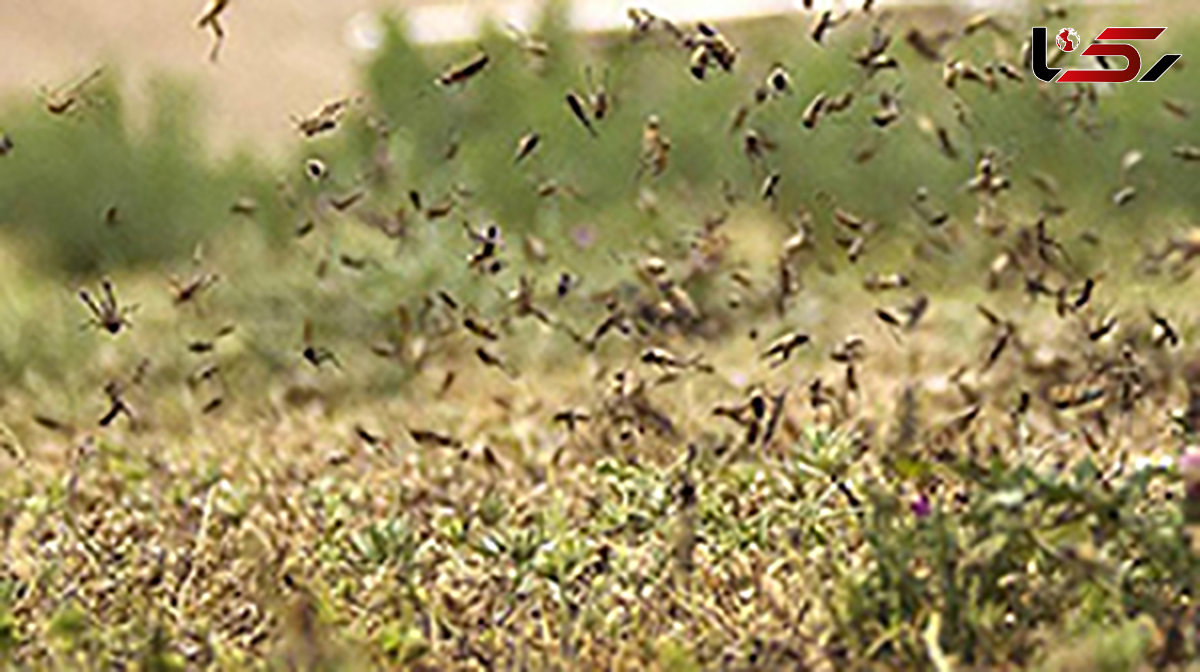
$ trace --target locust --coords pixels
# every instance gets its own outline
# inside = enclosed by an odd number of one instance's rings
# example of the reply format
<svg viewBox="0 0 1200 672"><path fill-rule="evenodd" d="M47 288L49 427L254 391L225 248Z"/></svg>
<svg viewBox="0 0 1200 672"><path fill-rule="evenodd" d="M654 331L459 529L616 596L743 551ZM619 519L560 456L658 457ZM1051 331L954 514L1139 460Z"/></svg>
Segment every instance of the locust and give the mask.
<svg viewBox="0 0 1200 672"><path fill-rule="evenodd" d="M319 368L326 363L330 363L336 368L340 369L341 365L336 355L328 348L314 344L314 327L311 320L305 320L303 327L303 345L301 353L304 360L315 368Z"/></svg>
<svg viewBox="0 0 1200 672"><path fill-rule="evenodd" d="M55 116L63 115L77 108L88 101L87 89L95 83L104 73L104 67L98 67L77 81L70 83L52 91L43 91L46 111ZM11 150L11 140L8 140L7 144Z"/></svg>
<svg viewBox="0 0 1200 672"><path fill-rule="evenodd" d="M448 68L435 79L436 83L444 87L463 84L482 72L490 62L490 56L485 52L480 52L466 61Z"/></svg>
<svg viewBox="0 0 1200 672"><path fill-rule="evenodd" d="M92 314L90 318L83 327L92 326L102 329L113 335L117 334L125 327L133 325L127 317L138 309L138 305L120 306L118 302L113 284L108 278L101 280L101 294L94 298L87 290L79 290L79 297Z"/></svg>
<svg viewBox="0 0 1200 672"><path fill-rule="evenodd" d="M569 91L565 96L565 100L570 110L574 116L584 127L592 137L597 137L597 132L590 118L579 95L573 91Z"/></svg>
<svg viewBox="0 0 1200 672"><path fill-rule="evenodd" d="M209 55L210 62L216 63L226 35L225 31L220 21L220 17L229 7L231 0L210 0L202 12L196 24L198 28L211 30L214 40Z"/></svg>
<svg viewBox="0 0 1200 672"><path fill-rule="evenodd" d="M292 120L299 132L306 138L311 138L337 129L349 107L354 103L360 101L361 97L355 96L335 100L325 103L312 114L302 117L293 116Z"/></svg>
<svg viewBox="0 0 1200 672"><path fill-rule="evenodd" d="M781 336L771 343L765 351L760 355L760 359L773 359L772 367L779 366L789 360L794 351L810 342L811 338L808 334L801 332L790 332Z"/></svg>

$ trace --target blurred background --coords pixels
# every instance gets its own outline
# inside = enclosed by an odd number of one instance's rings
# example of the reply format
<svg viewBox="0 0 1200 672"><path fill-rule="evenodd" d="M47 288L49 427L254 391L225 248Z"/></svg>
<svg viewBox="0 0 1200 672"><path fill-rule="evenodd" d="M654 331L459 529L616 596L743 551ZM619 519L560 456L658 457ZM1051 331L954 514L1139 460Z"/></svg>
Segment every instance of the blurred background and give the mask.
<svg viewBox="0 0 1200 672"><path fill-rule="evenodd" d="M407 14L411 39L424 45L472 38L485 17L526 27L534 24L541 4L538 0L507 2L496 0L455 1L451 0L294 0L286 3L235 1L223 19L232 34L216 68L205 59L211 35L194 27L204 2L175 2L62 0L20 4L12 0L0 23L0 95L28 99L38 87L68 80L101 61L119 62L134 100L145 96L141 83L150 76L167 72L189 79L206 101L200 116L212 143L224 149L237 140L271 141L258 150L278 154L289 135L288 116L314 107L332 94L358 85L356 69L380 43L380 17L389 13ZM590 32L625 28L627 8L638 5L678 20L750 18L797 13L803 0L657 0L639 3L620 0L579 0L570 5L570 25ZM881 0L878 6L897 8L938 7L948 12L987 9L1022 12L1039 5L1028 0ZM1110 6L1182 13L1190 6L1185 0L1086 0L1073 6ZM850 6L846 0L816 0L813 8Z"/></svg>
<svg viewBox="0 0 1200 672"><path fill-rule="evenodd" d="M54 1L11 8L0 22L0 129L15 145L0 161L0 376L26 386L108 351L114 367L162 347L166 361L181 355L154 338L156 326L176 332L211 331L221 318L240 323L248 371L292 367L304 319L332 342L394 332L397 306L417 309L435 287L448 287L484 307L502 297L461 262L473 247L459 225L498 221L515 251L531 237L544 247L546 275L570 268L595 292L629 269L632 253L677 250L706 218L726 207L740 255L765 261L796 229L802 212L814 213L813 240L826 272L805 280L816 295L856 286L863 273L919 267L927 286L991 260L996 247L963 234L980 225L977 198L963 189L981 152L994 150L1017 185L995 208L995 230L1030 222L1041 212L1068 213L1054 224L1079 261L1133 267L1139 255L1110 255L1092 242L1100 232L1119 249L1140 251L1187 229L1200 211L1193 166L1172 158L1172 147L1199 141L1191 115L1197 81L1188 53L1200 30L1189 2L1049 4L1018 2L923 3L882 0L872 18L857 13L817 45L808 34L821 9L846 5L816 1L812 10L777 0L726 2L651 2L650 9L683 23L711 17L742 51L734 73L697 82L687 72L687 55L660 36L633 42L624 2L470 3L295 0L287 3L233 1L221 18L228 33L217 64L207 60L212 36L196 26L202 3ZM1098 87L1084 98L1071 87L999 80L994 88L969 81L949 90L942 82L943 59L1018 63L1031 25L1075 26L1086 37L1106 25L1168 25L1154 52L1181 51L1185 57L1153 86ZM763 167L748 161L731 121L775 62L791 69L794 87L780 104L756 107L746 123L774 144L768 160L787 177L773 206L758 199ZM139 326L123 349L77 328L84 316L76 291L113 276L130 302L140 303ZM831 212L836 205L883 223L871 250L847 280ZM671 168L653 183L635 179L643 122L657 114L673 144ZM604 84L613 98L613 112L593 141L564 107L563 94ZM223 277L204 310L178 320L166 281L206 272ZM301 138L293 121L330 101L360 94L337 133ZM899 67L870 74L854 62L877 26L893 35ZM857 95L853 108L809 131L798 121L817 93ZM493 64L467 87L444 89L432 83L439 72L483 49ZM103 65L103 74L65 115L48 113L47 97ZM953 226L932 233L910 204L919 188L950 214ZM883 92L900 92L902 115L885 129L871 123ZM536 128L544 142L533 159L513 169L516 139ZM915 29L945 42L940 59L922 57L904 37ZM412 207L412 191L429 204L454 203L453 216L433 222ZM331 176L318 184L304 177L305 160L325 161ZM996 13L993 27L966 32L964 24L980 12ZM362 189L354 208L335 213L327 203ZM933 234L939 264L918 259ZM602 307L581 303L582 321L602 315ZM1115 205L1114 193L1133 186L1138 197ZM366 353L360 366L367 376L380 373ZM1121 166L1132 150L1141 154L1134 171ZM695 291L716 296L729 287L701 285ZM947 131L954 152L939 146L938 128ZM394 224L403 234L391 241L379 229Z"/></svg>

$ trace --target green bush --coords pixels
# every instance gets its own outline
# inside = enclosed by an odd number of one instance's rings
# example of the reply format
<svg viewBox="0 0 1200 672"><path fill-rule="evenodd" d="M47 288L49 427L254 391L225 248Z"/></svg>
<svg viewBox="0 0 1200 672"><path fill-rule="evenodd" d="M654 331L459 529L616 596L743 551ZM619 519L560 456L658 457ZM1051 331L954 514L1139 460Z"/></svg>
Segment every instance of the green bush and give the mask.
<svg viewBox="0 0 1200 672"><path fill-rule="evenodd" d="M921 185L963 226L970 228L977 201L963 188L981 151L995 146L1016 186L998 205L1019 224L1044 200L1030 182L1035 171L1055 177L1068 213L1055 229L1071 234L1100 226L1105 235L1139 234L1150 203L1170 221L1196 209L1191 166L1170 157L1171 146L1197 140L1161 108L1162 98L1187 98L1187 76L1179 67L1152 87L1114 86L1070 119L1052 120L1071 88L1002 81L996 93L969 81L950 91L941 84L941 64L927 62L898 38L891 49L902 66L869 77L851 58L870 40L869 24L859 17L831 33L823 47L811 42L799 18L722 26L741 51L734 74L714 73L699 83L687 72L687 53L659 34L634 43L623 33L579 41L568 34L563 3L550 3L531 33L550 47L546 58L530 54L500 26L486 26L477 43L422 49L407 41L402 19L388 20L384 45L362 74L369 102L336 134L298 144L288 167L266 166L247 155L214 162L202 148L191 87L179 82L153 81L145 128L133 125L109 73L98 85L95 104L58 119L31 101L7 101L3 119L18 148L0 162L0 226L31 243L49 265L77 272L162 260L188 252L196 242L225 232L234 198L256 195L263 228L278 236L297 225L274 196L272 173L287 175L300 192L311 194L298 167L301 159L316 155L331 164L339 187L348 189L384 150L392 169L371 186L370 202L391 211L407 202L406 192L417 189L429 204L464 188L450 221L495 219L508 231L540 233L554 251L575 254L566 234L580 225L593 226L601 250L637 240L661 243L724 207L722 182L742 198L733 214L761 217L767 212L757 195L766 171L748 161L729 121L740 104L752 108L746 123L778 144L766 161L784 175L774 219L785 220L801 207L817 213L817 236L826 246L836 229L829 216L833 203L884 224L884 240L925 227L908 205ZM600 138L590 138L563 103L568 89L583 94L587 66L602 81L606 72L614 102L612 115L598 124ZM673 145L670 168L661 178L637 177L641 129L648 114L658 114ZM857 93L853 107L810 130L800 125L800 113L818 91ZM795 90L768 105L752 105L752 93L774 61L789 65ZM483 48L492 58L485 72L463 85L443 88L434 82L439 71ZM1121 154L1134 148L1145 152L1145 163L1128 177L1140 196L1123 209L1112 205ZM990 34L979 34L949 47L946 54L984 64L994 57ZM881 90L898 91L903 116L886 130L870 123ZM920 129L922 116L948 129L960 155L955 161L942 155L932 134ZM531 130L543 136L540 150L519 166L512 162L517 139ZM539 198L536 186L551 179L579 190L581 197ZM1196 27L1175 26L1162 49L1187 42ZM637 208L638 194L645 187L658 195L658 213ZM116 205L120 223L105 227L104 211ZM999 51L1014 60L1020 33ZM851 157L872 147L875 158L859 165ZM871 257L891 262L905 251ZM957 109L967 109L966 125L956 121ZM460 147L454 159L445 158L452 142ZM390 131L382 140L376 130L382 121Z"/></svg>
<svg viewBox="0 0 1200 672"><path fill-rule="evenodd" d="M897 37L891 51L901 62L900 69L868 75L851 59L870 39L868 23L859 17L832 33L824 47L812 43L799 19L786 19L722 26L742 51L734 74L714 73L699 83L687 72L687 53L660 35L632 43L624 33L582 41L568 40L561 5L552 3L531 33L551 46L545 59L527 53L502 29L488 25L477 43L422 51L405 40L402 22L389 22L384 46L366 71L366 86L379 111L396 129L391 141L398 168L390 199L401 204L403 192L414 188L433 201L460 184L473 193L455 214L469 219L495 218L509 231L542 233L555 251L571 251L566 233L579 224L595 226L600 249L661 241L695 227L708 214L725 208L723 182L742 198L733 215L786 220L801 207L816 214L817 240L828 247L839 229L830 216L834 204L882 223L885 252L870 255L883 263L903 262L916 235L929 229L909 205L917 188L926 187L935 202L947 208L960 231L972 230L978 200L964 188L981 153L993 147L1015 187L997 201L997 209L1012 225L1029 224L1048 198L1032 184L1035 173L1055 179L1066 214L1051 225L1078 257L1086 258L1092 251L1074 238L1084 231L1136 241L1147 232L1142 223L1152 207L1169 227L1198 206L1191 185L1194 170L1171 156L1172 146L1196 140L1161 107L1163 98L1186 98L1188 78L1179 70L1150 87L1112 86L1069 118L1060 113L1072 87L1043 87L1027 74L1022 84L1001 79L995 92L969 81L950 91L942 83L942 64L926 61ZM784 175L775 215L757 197L767 170L751 165L729 123L736 108L744 104L752 108L747 124L778 144L766 162ZM563 103L566 90L583 93L588 65L599 80L607 70L615 102L613 115L598 124L600 138L590 138ZM642 125L649 114L658 114L673 145L670 168L660 179L636 178ZM800 124L801 111L820 90L831 96L854 90L856 101L847 112L826 118L811 131ZM482 47L492 58L484 72L464 85L444 89L433 82L440 69L469 57ZM753 93L774 61L789 65L795 90L768 105L753 105ZM945 53L983 66L997 58L991 34L980 34L955 43ZM870 122L883 90L899 92L902 118L883 130ZM540 200L535 185L548 178L578 188L584 199ZM519 167L512 164L517 138L533 129L542 134L542 147ZM922 118L946 128L959 153L955 160L944 156ZM1118 167L1123 154L1136 148L1145 154L1143 164L1123 178ZM657 216L636 207L640 188L650 188L660 197ZM1126 182L1140 189L1137 199L1118 209L1111 195ZM1176 26L1164 51L1196 34L1195 26ZM359 132L349 153L366 162L369 133ZM1015 62L1022 35L1018 30L998 52ZM971 247L957 249L960 265L978 264ZM851 157L872 147L875 157L860 165ZM452 139L461 147L451 162L444 154ZM951 258L947 273L960 270Z"/></svg>
<svg viewBox="0 0 1200 672"><path fill-rule="evenodd" d="M123 266L152 264L189 253L198 242L221 233L231 218L230 206L239 195L262 191L264 167L242 156L220 165L207 156L197 122L196 101L188 84L162 79L152 80L145 126L135 124L116 86L113 73L108 71L68 114L53 116L35 101L11 100L4 105L5 130L13 139L16 148L0 162L0 227L28 245L46 267L77 273L91 273Z"/></svg>

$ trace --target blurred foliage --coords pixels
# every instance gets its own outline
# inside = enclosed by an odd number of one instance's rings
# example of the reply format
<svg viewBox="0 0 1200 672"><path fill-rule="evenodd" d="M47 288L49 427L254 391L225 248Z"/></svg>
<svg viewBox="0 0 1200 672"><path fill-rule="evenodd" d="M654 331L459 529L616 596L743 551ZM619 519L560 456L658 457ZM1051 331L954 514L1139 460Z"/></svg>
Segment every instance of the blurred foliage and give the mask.
<svg viewBox="0 0 1200 672"><path fill-rule="evenodd" d="M602 248L660 235L722 208L722 182L744 199L734 215L766 211L755 203L764 173L743 156L741 136L729 131L735 108L744 103L752 109L746 124L778 145L766 162L784 174L776 218L786 219L800 207L818 214L818 234L827 237L834 226L828 215L831 200L882 224L895 238L924 226L908 205L922 185L961 222L971 222L976 200L963 188L979 155L994 147L1016 182L1013 193L1000 199L999 214L1017 224L1031 218L1040 204L1030 180L1037 172L1053 177L1068 212L1055 229L1073 234L1099 225L1105 235L1136 234L1150 210L1166 220L1185 218L1199 207L1191 168L1171 157L1170 148L1190 139L1186 125L1162 109L1163 98L1187 99L1189 75L1181 68L1151 87L1100 87L1097 105L1086 104L1070 119L1061 113L1071 86L1041 86L1029 76L1019 84L1000 79L996 92L969 81L950 91L941 84L942 64L925 61L898 37L891 51L901 61L901 68L869 76L850 58L869 41L868 23L859 16L831 33L824 48L811 42L800 19L782 18L724 28L743 52L733 76L716 73L700 83L687 74L686 53L657 34L633 43L624 35L602 37L587 45L566 40L559 7L553 6L530 34L552 46L546 58L530 54L502 28L486 26L478 44L422 52L406 42L402 23L390 22L383 47L367 72L367 82L381 114L396 125L397 184L434 194L446 193L457 180L473 192L470 204L511 230L541 232L554 246L579 221L597 224ZM615 103L613 116L599 123L600 137L592 140L563 104L565 91L586 92L585 68L599 81L608 76ZM670 168L661 180L635 179L641 127L649 114L658 114L673 145ZM998 55L1016 63L1024 31L1003 38L983 30L947 49L947 55L982 65ZM828 116L812 131L800 126L800 113L818 91L833 96L852 90L857 99L848 113ZM787 64L793 72L794 92L766 105L751 104L752 93L774 62ZM481 76L443 91L432 80L443 67L464 61L481 47L492 59ZM1147 158L1128 178L1140 195L1121 209L1110 201L1121 184L1120 156L1136 148ZM884 130L870 124L880 91L898 91L904 116ZM585 199L541 203L534 187L546 178L577 187ZM531 129L541 133L543 145L524 167L512 166L516 139ZM922 129L922 118L947 129L959 158L944 157L932 132ZM1197 27L1175 25L1161 51L1188 44ZM661 206L656 214L638 206L639 187L653 189ZM443 157L452 140L462 148L452 162ZM871 150L874 158L859 165L853 157ZM358 153L368 144L358 135Z"/></svg>
<svg viewBox="0 0 1200 672"><path fill-rule="evenodd" d="M149 83L149 104L142 124L137 123L117 90L117 74L109 70L64 115L51 116L40 102L9 101L3 111L3 130L14 139L15 149L0 162L0 221L3 231L27 243L44 268L83 273L162 262L187 253L200 241L225 232L230 206L240 194L264 196L270 193L265 168L248 151L217 164L208 158L199 131L196 104L190 85L159 78Z"/></svg>
<svg viewBox="0 0 1200 672"><path fill-rule="evenodd" d="M580 42L567 33L566 5L551 2L530 35L548 45L548 56L533 55L504 27L486 25L477 44L423 50L407 41L402 18L388 20L383 46L362 73L369 104L340 134L307 142L298 154L324 158L342 189L369 173L373 200L396 208L413 188L430 204L460 188L471 195L455 215L498 220L508 231L540 233L555 253L567 248L571 229L594 226L600 250L665 235L722 207L723 182L743 199L734 215L767 214L756 198L764 172L744 158L741 137L729 131L733 111L742 103L752 107L747 124L778 145L766 161L784 175L775 217L787 221L798 208L826 214L832 201L885 224L884 240L923 225L908 205L920 186L964 223L974 214L974 199L962 189L980 152L994 146L1014 176L1018 192L1030 193L1030 177L1038 171L1054 177L1068 211L1061 230L1074 231L1100 226L1106 234L1137 233L1152 209L1157 219L1185 219L1200 206L1191 167L1177 168L1169 148L1189 139L1186 126L1163 111L1163 98L1187 98L1189 74L1181 64L1152 87L1112 86L1070 119L1055 118L1070 87L1001 81L996 93L969 81L950 91L941 85L941 65L924 60L898 37L892 49L902 67L869 76L850 58L869 41L869 23L859 15L830 34L823 47L811 42L799 17L732 25L725 30L742 51L734 74L715 73L702 83L687 74L686 54L658 34L636 42L621 34ZM229 206L241 195L257 199L261 228L276 236L296 226L272 191L279 174L302 181L300 167L267 167L248 149L224 160L213 161L202 148L190 85L162 80L151 81L146 123L135 125L109 71L91 93L89 104L62 117L51 116L36 100L10 100L3 106L3 127L17 148L0 163L0 204L4 229L31 244L42 261L71 272L93 272L185 256L197 242L231 232ZM612 115L598 124L600 138L592 139L566 109L564 92L586 93L588 67L597 83L607 80L614 102ZM673 145L670 169L658 180L636 178L641 128L648 114L658 114ZM946 54L981 64L996 54L1016 62L1023 31L1004 37L982 31L953 45ZM853 90L857 100L847 113L827 117L812 131L800 126L799 115L813 96L822 91L831 96ZM775 61L791 67L795 89L781 100L758 106L751 103L753 90ZM492 59L483 73L466 84L443 88L433 82L439 71L481 49ZM1140 195L1123 209L1109 202L1118 187L1120 156L1133 148L1145 152L1145 162L1128 178ZM898 91L904 116L885 130L871 125L879 91ZM543 145L524 165L512 165L517 137L536 129ZM921 129L921 117L948 129L960 158L944 157L933 134ZM999 211L1015 220L1030 216L1029 197L1002 197ZM578 190L582 197L539 198L536 186L549 179ZM1157 50L1188 44L1198 28L1174 25ZM834 225L825 215L818 217L818 237L828 237ZM390 167L384 175L370 168L383 151ZM642 188L659 208L637 207ZM108 208L116 207L118 225L104 226ZM859 165L852 157L870 150L874 158ZM452 143L459 148L453 161L445 158ZM901 28L922 15L895 20ZM959 109L966 109L965 124L955 120Z"/></svg>

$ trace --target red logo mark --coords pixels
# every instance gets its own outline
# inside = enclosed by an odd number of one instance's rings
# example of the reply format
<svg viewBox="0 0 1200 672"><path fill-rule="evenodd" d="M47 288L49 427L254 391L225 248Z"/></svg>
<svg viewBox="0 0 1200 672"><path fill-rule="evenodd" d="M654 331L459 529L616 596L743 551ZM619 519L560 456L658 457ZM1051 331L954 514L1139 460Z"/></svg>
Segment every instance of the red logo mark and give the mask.
<svg viewBox="0 0 1200 672"><path fill-rule="evenodd" d="M1162 57L1138 80L1141 69L1141 54L1127 41L1149 41L1157 39L1167 28L1163 27L1108 27L1097 36L1096 40L1081 51L1080 55L1097 57L1102 65L1101 69L1071 69L1063 72L1061 68L1051 68L1047 66L1046 44L1047 30L1043 27L1033 28L1032 70L1035 76L1043 82L1082 83L1124 83L1136 80L1140 82L1153 82L1159 78L1180 58L1181 54L1167 54ZM1055 35L1056 46L1064 52L1074 52L1080 44L1079 36L1073 28L1065 28ZM1127 61L1124 69L1116 70L1109 67L1105 57L1120 57ZM1099 43L1107 40L1114 43Z"/></svg>

